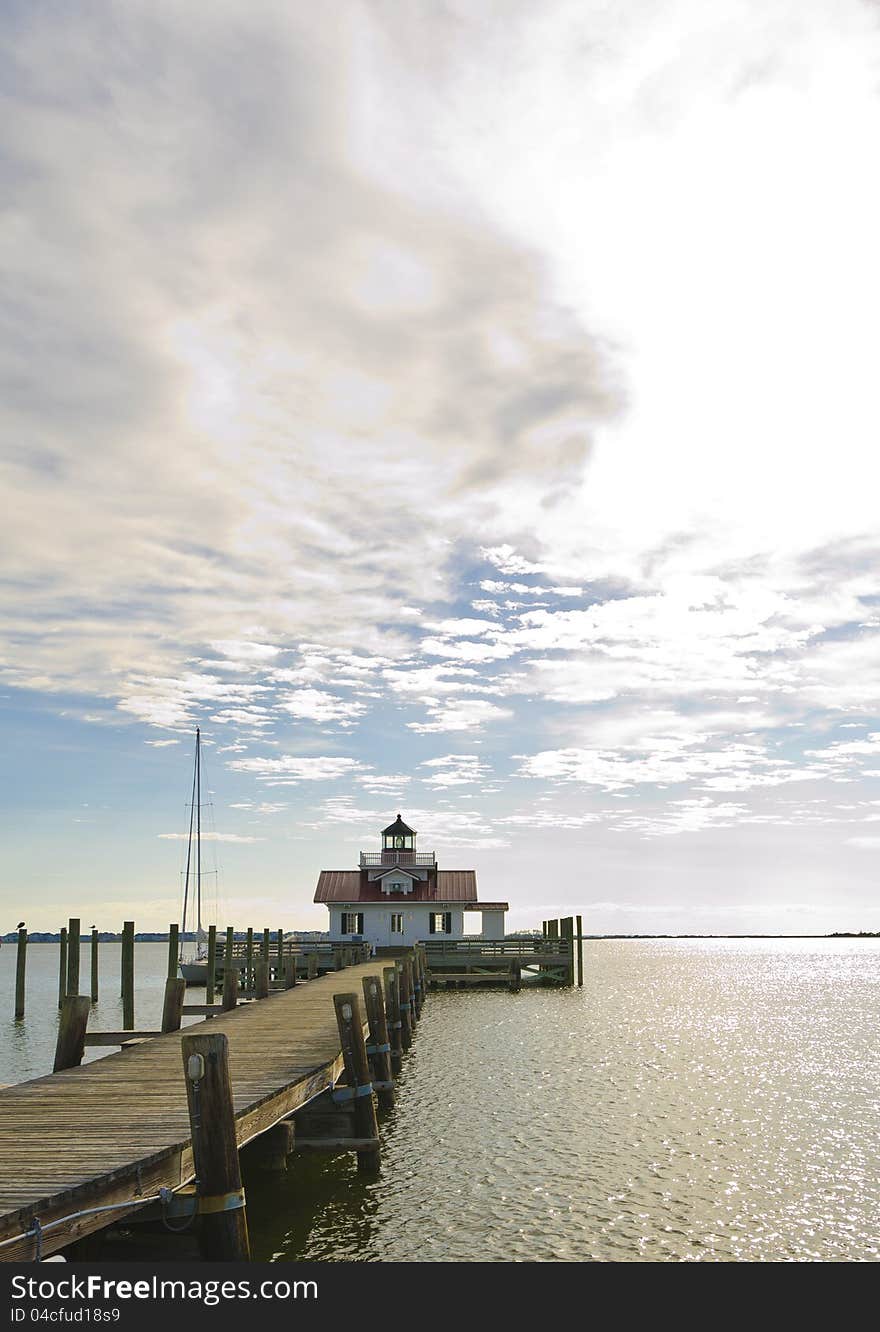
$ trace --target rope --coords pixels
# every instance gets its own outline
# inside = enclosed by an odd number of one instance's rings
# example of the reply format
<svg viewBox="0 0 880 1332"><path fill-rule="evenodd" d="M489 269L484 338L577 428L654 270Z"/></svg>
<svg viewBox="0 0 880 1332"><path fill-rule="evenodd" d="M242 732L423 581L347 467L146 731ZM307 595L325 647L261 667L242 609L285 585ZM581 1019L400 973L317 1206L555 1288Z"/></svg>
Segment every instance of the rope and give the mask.
<svg viewBox="0 0 880 1332"><path fill-rule="evenodd" d="M42 1238L45 1232L82 1217L118 1210L134 1206L142 1206L152 1202L163 1202L163 1194L178 1191L162 1189L158 1193L145 1197L136 1197L111 1204L81 1210L44 1223L35 1216L30 1228L16 1235L0 1241L0 1250L25 1238L34 1238L38 1262L42 1251Z"/></svg>

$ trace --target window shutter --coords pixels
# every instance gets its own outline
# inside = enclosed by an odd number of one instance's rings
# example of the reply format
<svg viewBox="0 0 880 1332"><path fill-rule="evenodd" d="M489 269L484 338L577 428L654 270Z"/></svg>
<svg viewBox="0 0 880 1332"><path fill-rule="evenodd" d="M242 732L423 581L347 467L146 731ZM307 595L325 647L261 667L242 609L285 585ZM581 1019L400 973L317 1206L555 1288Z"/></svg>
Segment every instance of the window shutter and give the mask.
<svg viewBox="0 0 880 1332"><path fill-rule="evenodd" d="M436 922L435 917L433 913L429 913L429 933L433 935L436 931Z"/></svg>
<svg viewBox="0 0 880 1332"><path fill-rule="evenodd" d="M356 932L359 934L364 934L364 913L358 913L357 918L357 928Z"/></svg>
<svg viewBox="0 0 880 1332"><path fill-rule="evenodd" d="M452 929L452 912L448 912L444 914L444 932L451 935Z"/></svg>

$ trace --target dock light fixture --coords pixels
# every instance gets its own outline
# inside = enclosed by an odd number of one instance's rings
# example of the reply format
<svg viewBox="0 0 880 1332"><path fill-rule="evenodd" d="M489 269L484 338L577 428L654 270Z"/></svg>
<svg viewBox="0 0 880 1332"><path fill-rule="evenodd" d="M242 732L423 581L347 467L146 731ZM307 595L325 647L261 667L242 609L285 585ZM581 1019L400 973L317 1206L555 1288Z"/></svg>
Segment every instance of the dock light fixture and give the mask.
<svg viewBox="0 0 880 1332"><path fill-rule="evenodd" d="M205 1060L203 1055L197 1053L189 1054L187 1062L187 1076L191 1082L198 1082L203 1079L205 1072Z"/></svg>
<svg viewBox="0 0 880 1332"><path fill-rule="evenodd" d="M342 1007L342 1015L345 1021L350 1021L352 1018L352 1010L351 1005L345 1003Z"/></svg>

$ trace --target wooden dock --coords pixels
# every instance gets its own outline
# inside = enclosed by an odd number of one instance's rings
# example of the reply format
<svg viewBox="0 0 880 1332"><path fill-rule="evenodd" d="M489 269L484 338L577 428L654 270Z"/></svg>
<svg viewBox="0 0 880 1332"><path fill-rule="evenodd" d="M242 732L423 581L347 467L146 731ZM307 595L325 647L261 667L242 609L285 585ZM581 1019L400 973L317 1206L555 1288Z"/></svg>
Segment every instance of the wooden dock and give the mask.
<svg viewBox="0 0 880 1332"><path fill-rule="evenodd" d="M339 1082L345 1068L333 994L361 990L364 977L381 978L388 959L376 958L312 980L196 1024L130 1045L103 1059L0 1090L0 1261L26 1261L55 1252L139 1209L162 1188L176 1190L194 1178L192 1138L180 1041L201 1031L227 1036L237 1142L239 1147L262 1134ZM74 1218L52 1227L62 1217Z"/></svg>

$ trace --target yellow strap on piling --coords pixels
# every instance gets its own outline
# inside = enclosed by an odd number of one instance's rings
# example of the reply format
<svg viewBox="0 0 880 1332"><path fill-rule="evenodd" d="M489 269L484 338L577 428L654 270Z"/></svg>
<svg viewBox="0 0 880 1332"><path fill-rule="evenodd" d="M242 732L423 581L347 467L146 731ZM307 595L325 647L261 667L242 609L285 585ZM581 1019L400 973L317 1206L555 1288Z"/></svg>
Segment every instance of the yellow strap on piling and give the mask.
<svg viewBox="0 0 880 1332"><path fill-rule="evenodd" d="M220 1195L202 1196L198 1197L198 1214L216 1213L243 1208L246 1204L244 1188Z"/></svg>

